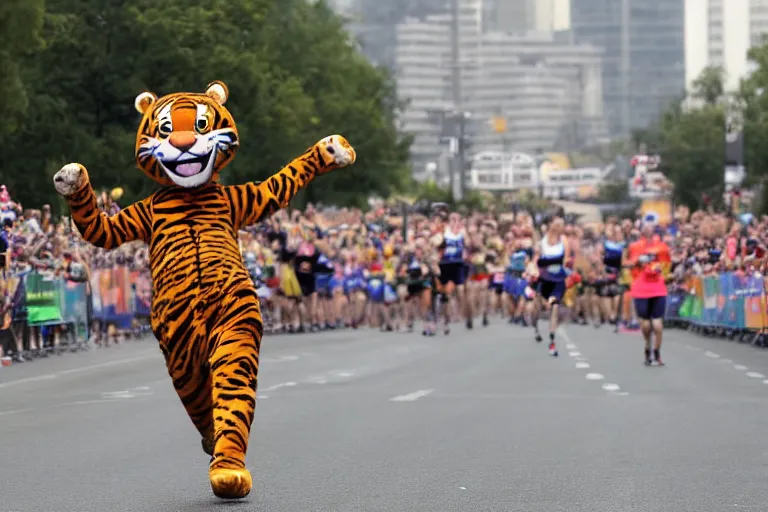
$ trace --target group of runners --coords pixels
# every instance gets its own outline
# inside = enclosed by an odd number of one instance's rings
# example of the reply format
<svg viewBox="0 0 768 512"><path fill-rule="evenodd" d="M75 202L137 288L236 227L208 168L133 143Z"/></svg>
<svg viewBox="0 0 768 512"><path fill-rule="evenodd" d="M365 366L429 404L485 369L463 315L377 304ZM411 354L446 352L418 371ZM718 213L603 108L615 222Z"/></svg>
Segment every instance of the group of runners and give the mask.
<svg viewBox="0 0 768 512"><path fill-rule="evenodd" d="M442 208L427 218L410 219L405 230L381 220L355 224L303 222L278 218L257 233L244 236L244 258L258 286L270 329L279 332L300 332L371 326L387 331L415 331L415 321L421 320L423 336L448 335L454 322L462 321L469 330L478 322L487 327L494 317L531 329L535 342L544 342L539 321L548 319L548 351L551 356L558 356L557 334L559 323L570 315L573 321L641 330L646 342L644 362L649 365L663 365L660 352L667 291L665 281L670 269L670 250L659 229L652 223L609 221L588 231L560 216L552 216L536 224L528 213L518 213L507 219L485 215L465 217ZM626 309L622 300L628 290L633 302ZM565 299L569 303L568 313L560 311Z"/></svg>

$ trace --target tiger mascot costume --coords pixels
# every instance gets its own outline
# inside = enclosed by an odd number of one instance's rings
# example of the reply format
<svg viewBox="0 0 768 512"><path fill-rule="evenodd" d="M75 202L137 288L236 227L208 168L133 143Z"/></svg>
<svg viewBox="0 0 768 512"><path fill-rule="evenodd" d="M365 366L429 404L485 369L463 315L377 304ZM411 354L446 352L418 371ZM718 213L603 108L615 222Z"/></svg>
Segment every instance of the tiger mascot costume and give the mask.
<svg viewBox="0 0 768 512"><path fill-rule="evenodd" d="M355 151L341 135L327 136L264 182L223 187L218 181L219 172L232 160L239 145L237 128L230 112L225 107L229 92L224 83L218 81L209 85L205 94L177 93L160 98L149 92L136 97L135 107L143 117L138 130L135 151L138 168L164 188L111 216L100 211L86 168L78 163L66 165L53 176L56 190L67 199L73 220L84 239L94 245L108 250L138 239L148 244L153 288L151 324L179 398L202 437L203 450L210 456L209 477L213 493L220 498L237 499L249 495L253 481L245 465L249 434L254 416L260 344L263 331L258 296L241 257L237 237L239 228L262 221L276 211L287 206L292 197L313 178L355 162Z"/></svg>

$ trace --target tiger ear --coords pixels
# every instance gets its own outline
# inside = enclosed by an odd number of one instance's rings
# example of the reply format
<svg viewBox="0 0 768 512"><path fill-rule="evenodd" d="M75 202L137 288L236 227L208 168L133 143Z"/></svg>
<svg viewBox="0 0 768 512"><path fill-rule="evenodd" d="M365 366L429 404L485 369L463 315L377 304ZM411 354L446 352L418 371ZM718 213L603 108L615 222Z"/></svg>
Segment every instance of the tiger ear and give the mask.
<svg viewBox="0 0 768 512"><path fill-rule="evenodd" d="M136 97L135 103L135 107L138 112L142 114L145 114L149 108L157 101L157 96L150 92L143 92Z"/></svg>
<svg viewBox="0 0 768 512"><path fill-rule="evenodd" d="M206 91L206 95L214 99L218 104L223 106L228 99L229 93L228 87L224 83L220 81L214 81L208 85Z"/></svg>

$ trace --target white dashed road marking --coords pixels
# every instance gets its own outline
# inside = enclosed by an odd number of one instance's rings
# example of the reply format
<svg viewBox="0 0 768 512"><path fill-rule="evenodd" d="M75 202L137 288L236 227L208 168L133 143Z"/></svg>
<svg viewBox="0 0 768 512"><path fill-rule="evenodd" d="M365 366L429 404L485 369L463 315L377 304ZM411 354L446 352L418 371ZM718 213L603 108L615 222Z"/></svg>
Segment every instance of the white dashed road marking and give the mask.
<svg viewBox="0 0 768 512"><path fill-rule="evenodd" d="M755 379L765 379L766 376L764 374L757 372L749 372L745 374L747 377Z"/></svg>
<svg viewBox="0 0 768 512"><path fill-rule="evenodd" d="M748 368L746 366L742 365L734 365L734 367L733 368L738 371L746 371Z"/></svg>
<svg viewBox="0 0 768 512"><path fill-rule="evenodd" d="M272 391L285 387L293 387L297 385L297 383L295 382L285 382L287 383L283 383L277 384L260 390L264 392L268 391Z"/></svg>
<svg viewBox="0 0 768 512"><path fill-rule="evenodd" d="M54 379L64 375L74 374L107 367L152 359L157 359L156 355L146 356L122 359L65 370L59 372L4 382L0 383L0 388L11 387L21 384L41 381Z"/></svg>
<svg viewBox="0 0 768 512"><path fill-rule="evenodd" d="M430 394L435 391L432 389L428 389L426 390L420 390L409 394L397 396L390 399L391 402L408 402L415 401Z"/></svg>
<svg viewBox="0 0 768 512"><path fill-rule="evenodd" d="M709 351L704 352L705 356L712 358L719 358L721 357L717 354Z"/></svg>
<svg viewBox="0 0 768 512"><path fill-rule="evenodd" d="M591 367L586 357L582 356L581 352L577 351L577 347L569 338L564 329L561 329L562 336L566 343L566 348L570 350L569 355L575 359L575 369L588 369ZM619 392L621 388L618 384L608 383L603 383L602 389L613 394L624 396L629 394L625 392ZM585 376L586 379L592 381L603 381L606 377L599 373L587 373Z"/></svg>

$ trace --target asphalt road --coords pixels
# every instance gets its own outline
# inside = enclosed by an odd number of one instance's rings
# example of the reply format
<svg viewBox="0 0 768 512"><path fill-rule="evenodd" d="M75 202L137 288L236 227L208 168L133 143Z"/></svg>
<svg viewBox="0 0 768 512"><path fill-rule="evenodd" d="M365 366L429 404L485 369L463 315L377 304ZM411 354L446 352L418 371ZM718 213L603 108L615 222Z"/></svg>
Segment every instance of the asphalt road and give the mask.
<svg viewBox="0 0 768 512"><path fill-rule="evenodd" d="M326 511L479 512L766 511L768 497L768 352L731 342L704 339L680 332L669 333L664 352L666 368L644 368L639 335L613 335L608 329L568 326L560 341L560 358L549 358L544 344L535 344L529 330L497 324L470 332L457 327L451 336L426 339L414 334L384 334L368 331L265 339L257 409L248 461L255 483L251 496L238 503L221 502L212 495L207 479L208 457L201 451L198 437L174 393L155 343L147 340L0 369L0 512L67 512Z"/></svg>

